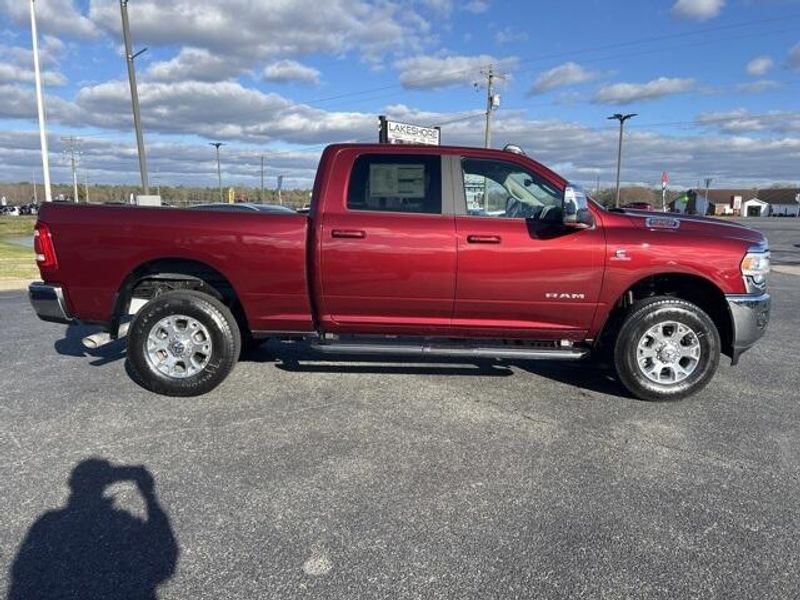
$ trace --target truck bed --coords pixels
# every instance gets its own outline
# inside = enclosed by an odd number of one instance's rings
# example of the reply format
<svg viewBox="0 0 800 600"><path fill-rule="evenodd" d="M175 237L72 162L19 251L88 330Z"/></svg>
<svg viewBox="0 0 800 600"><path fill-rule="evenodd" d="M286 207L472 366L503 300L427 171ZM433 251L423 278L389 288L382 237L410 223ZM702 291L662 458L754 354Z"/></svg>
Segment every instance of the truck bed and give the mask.
<svg viewBox="0 0 800 600"><path fill-rule="evenodd" d="M251 330L296 332L313 330L306 269L306 247L309 222L307 216L241 212L195 211L185 209L63 204L44 205L38 220L50 226L59 266L43 273L45 280L54 283L66 283L66 303L71 314L85 322L106 323L110 320L116 295L130 278L143 271L155 260L182 260L202 263L222 275L236 291Z"/></svg>

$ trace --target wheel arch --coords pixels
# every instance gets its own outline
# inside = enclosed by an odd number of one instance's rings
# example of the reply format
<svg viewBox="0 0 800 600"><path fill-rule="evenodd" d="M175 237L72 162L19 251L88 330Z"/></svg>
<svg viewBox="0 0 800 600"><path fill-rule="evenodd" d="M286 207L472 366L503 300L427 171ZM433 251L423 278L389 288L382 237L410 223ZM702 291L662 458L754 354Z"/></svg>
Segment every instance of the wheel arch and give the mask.
<svg viewBox="0 0 800 600"><path fill-rule="evenodd" d="M635 302L650 297L663 295L676 297L691 302L701 308L713 321L719 333L722 353L732 357L734 328L732 319L724 292L713 281L697 275L675 272L648 275L636 281L619 296L609 312L603 325L598 340L602 342L613 341L627 311Z"/></svg>
<svg viewBox="0 0 800 600"><path fill-rule="evenodd" d="M185 289L201 291L215 297L231 310L242 332L249 331L247 318L238 294L228 278L223 273L204 262L192 259L166 257L147 261L138 266L127 275L118 289L115 297L109 330L113 338L117 336L121 319L128 313L131 301L135 298L151 299L166 291Z"/></svg>

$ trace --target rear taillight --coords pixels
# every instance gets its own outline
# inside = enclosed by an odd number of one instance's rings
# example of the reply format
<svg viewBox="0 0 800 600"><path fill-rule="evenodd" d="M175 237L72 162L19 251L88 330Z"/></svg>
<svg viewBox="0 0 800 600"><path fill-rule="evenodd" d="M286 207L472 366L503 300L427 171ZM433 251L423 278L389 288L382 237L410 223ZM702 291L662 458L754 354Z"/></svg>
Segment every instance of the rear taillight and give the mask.
<svg viewBox="0 0 800 600"><path fill-rule="evenodd" d="M57 268L57 260L51 234L48 226L43 223L37 222L34 231L34 249L36 256L36 261L41 268L53 269Z"/></svg>

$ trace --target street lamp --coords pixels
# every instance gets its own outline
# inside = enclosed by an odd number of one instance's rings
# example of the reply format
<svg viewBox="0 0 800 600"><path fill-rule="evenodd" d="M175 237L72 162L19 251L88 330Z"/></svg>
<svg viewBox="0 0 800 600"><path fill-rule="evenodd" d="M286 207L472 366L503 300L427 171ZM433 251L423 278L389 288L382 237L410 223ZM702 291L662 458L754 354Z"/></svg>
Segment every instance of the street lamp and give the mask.
<svg viewBox="0 0 800 600"><path fill-rule="evenodd" d="M217 169L219 190L220 194L220 202L224 203L224 196L223 192L221 176L220 157L220 147L225 144L221 142L213 142L208 145L215 146L216 150Z"/></svg>
<svg viewBox="0 0 800 600"><path fill-rule="evenodd" d="M43 175L45 191L45 201L52 202L52 196L50 176L48 146L47 142L45 109L38 43L38 37L36 15L35 0L30 0L30 7L31 31L33 56L34 64L34 73L38 115L42 164L43 168Z"/></svg>
<svg viewBox="0 0 800 600"><path fill-rule="evenodd" d="M622 151L623 129L625 121L636 116L636 113L626 114L617 113L607 118L611 120L619 120L619 131L618 154L616 180L616 193L615 206L619 208L620 192L620 175L622 155Z"/></svg>

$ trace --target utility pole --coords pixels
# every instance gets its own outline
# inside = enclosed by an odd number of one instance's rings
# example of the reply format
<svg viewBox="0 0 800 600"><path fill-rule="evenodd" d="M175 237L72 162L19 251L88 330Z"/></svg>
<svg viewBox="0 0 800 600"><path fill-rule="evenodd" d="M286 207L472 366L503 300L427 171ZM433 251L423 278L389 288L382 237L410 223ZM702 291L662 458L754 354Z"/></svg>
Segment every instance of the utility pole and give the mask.
<svg viewBox="0 0 800 600"><path fill-rule="evenodd" d="M31 31L35 81L38 115L42 164L45 193L45 198L47 202L52 202L52 194L50 176L48 146L47 142L45 109L43 91L38 45L38 38L35 5L35 0L30 0Z"/></svg>
<svg viewBox="0 0 800 600"><path fill-rule="evenodd" d="M213 142L208 145L214 146L216 150L217 171L218 177L218 181L220 196L220 202L225 203L223 190L222 185L221 173L220 158L220 147L225 144L221 142Z"/></svg>
<svg viewBox="0 0 800 600"><path fill-rule="evenodd" d="M616 191L615 206L619 208L620 194L620 177L622 154L623 130L625 121L636 116L636 113L626 114L617 113L607 118L609 119L619 121L619 131L618 154L616 177Z"/></svg>
<svg viewBox="0 0 800 600"><path fill-rule="evenodd" d="M33 194L34 204L38 204L38 198L37 187L35 169L32 172L32 176Z"/></svg>
<svg viewBox="0 0 800 600"><path fill-rule="evenodd" d="M77 166L79 162L80 152L79 146L81 142L80 138L72 136L61 138L61 141L67 145L66 151L67 157L71 167L73 183L73 201L77 203L79 201L78 192L78 185Z"/></svg>
<svg viewBox="0 0 800 600"><path fill-rule="evenodd" d="M705 186L706 192L705 196L706 200L706 205L705 209L706 213L707 213L710 206L709 191L710 185L713 180L714 179L710 177L706 177L704 181L705 181Z"/></svg>
<svg viewBox="0 0 800 600"><path fill-rule="evenodd" d="M88 174L88 170L84 169L84 182L85 196L85 200L88 204L90 200L89 197Z"/></svg>
<svg viewBox="0 0 800 600"><path fill-rule="evenodd" d="M260 174L260 187L259 202L263 203L264 199L264 155L261 155L260 160L261 165Z"/></svg>
<svg viewBox="0 0 800 600"><path fill-rule="evenodd" d="M500 101L500 95L494 93L494 85L495 79L505 79L505 77L494 72L493 66L490 64L487 70L481 70L481 74L487 79L487 94L485 118L485 148L491 147L491 119L493 111L499 107Z"/></svg>
<svg viewBox="0 0 800 600"><path fill-rule="evenodd" d="M134 60L143 53L147 51L147 47L137 53L133 53L132 46L127 8L128 4L128 0L120 0L120 4L122 19L122 25L127 65L131 95L132 106L135 130L142 187L144 195L149 195L149 187L146 160L146 156L141 121L138 92L136 80Z"/></svg>

